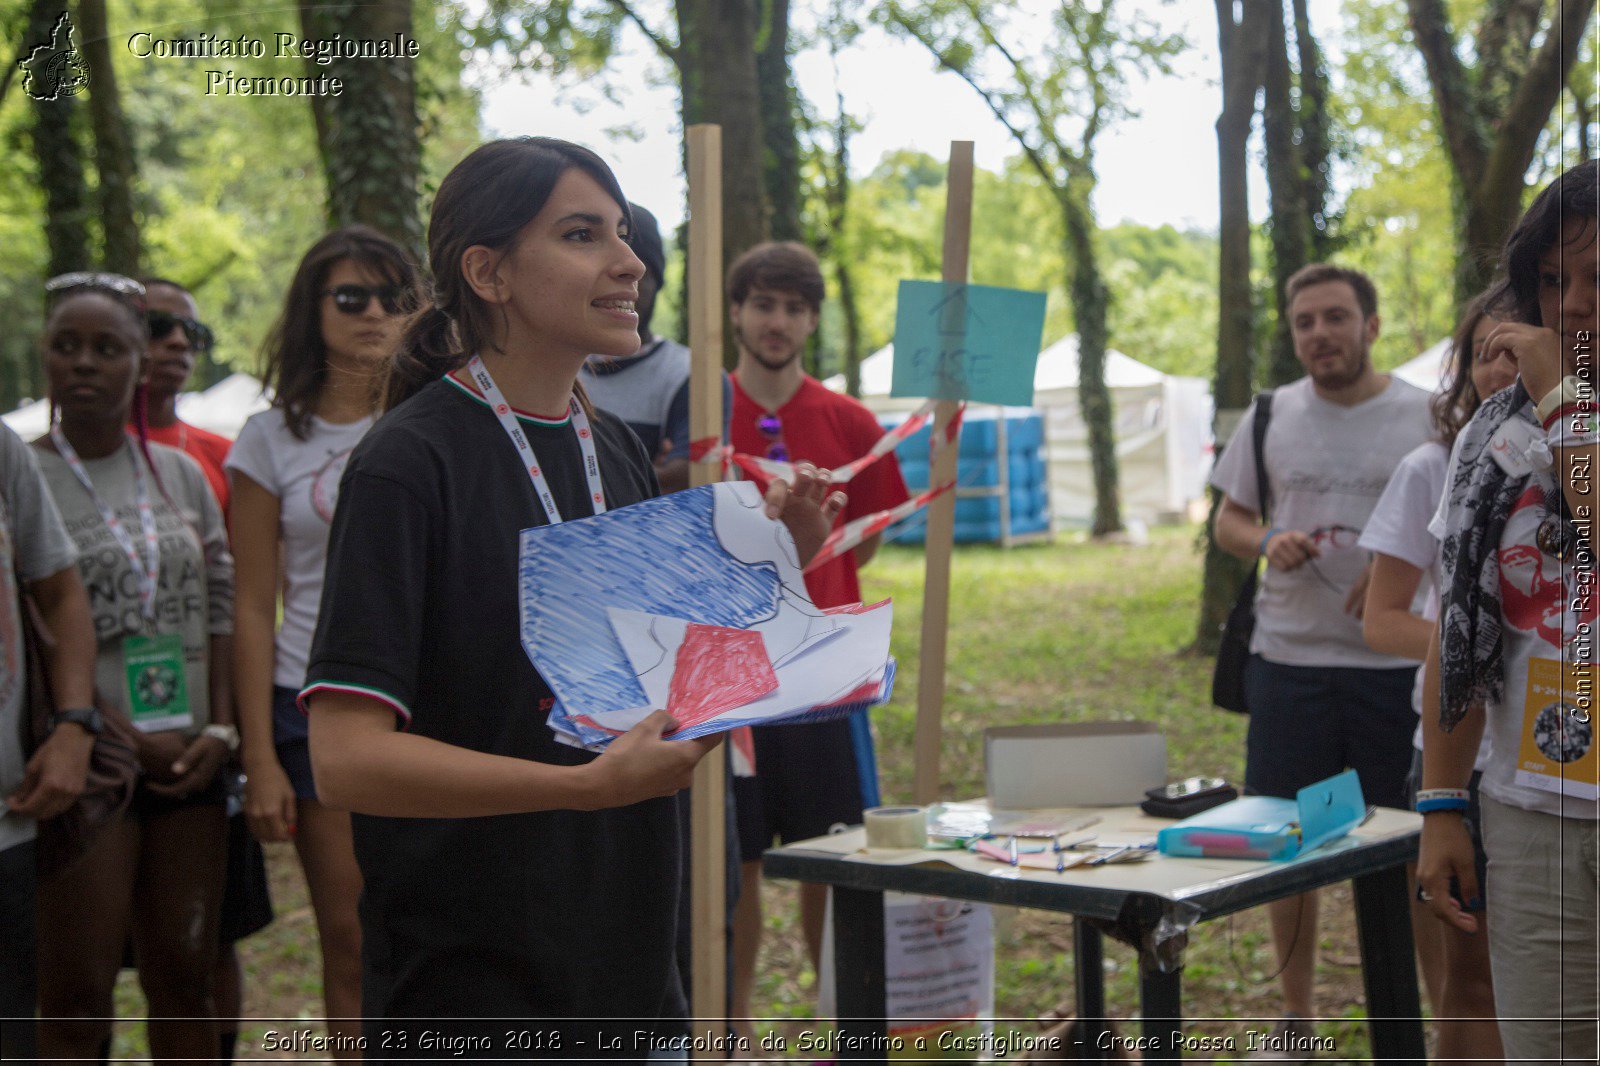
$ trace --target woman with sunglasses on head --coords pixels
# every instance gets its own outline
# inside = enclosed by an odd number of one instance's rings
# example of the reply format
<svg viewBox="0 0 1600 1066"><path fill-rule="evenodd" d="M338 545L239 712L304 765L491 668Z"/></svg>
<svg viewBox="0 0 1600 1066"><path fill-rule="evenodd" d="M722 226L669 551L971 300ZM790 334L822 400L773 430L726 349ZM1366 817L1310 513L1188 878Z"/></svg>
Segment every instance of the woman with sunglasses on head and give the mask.
<svg viewBox="0 0 1600 1066"><path fill-rule="evenodd" d="M325 1008L332 1035L351 1038L335 1044L336 1055L358 1058L356 1018L360 1017L360 930L356 908L362 885L352 846L349 814L320 804L307 747L307 725L294 700L303 684L322 591L329 530L341 476L350 453L373 423L378 388L401 337L404 315L418 305L419 279L415 263L396 243L365 226L350 226L321 237L304 255L291 282L282 314L265 344L266 381L275 391L274 405L248 420L226 461L234 481L230 521L237 563L235 672L246 779L246 814L261 841L293 841L307 880L321 943ZM282 625L276 625L282 591Z"/></svg>
<svg viewBox="0 0 1600 1066"><path fill-rule="evenodd" d="M150 341L147 391L149 439L188 453L201 465L225 515L228 507L228 482L223 463L233 443L226 437L186 423L177 417L176 401L195 368L197 358L210 352L214 341L212 331L199 318L198 307L192 294L177 282L157 277L140 279L145 288Z"/></svg>
<svg viewBox="0 0 1600 1066"><path fill-rule="evenodd" d="M148 333L143 286L119 275L75 273L48 283L49 307L42 340L43 364L56 423L36 444L41 469L78 549L98 642L94 687L106 713L128 716L138 732L142 773L131 807L75 861L42 886L39 903L40 1047L43 1058L99 1059L110 1033L113 988L129 934L150 1011L149 1044L157 1059L213 1061L218 1047L212 988L226 847L222 769L237 741L230 686L232 569L220 510L200 468L187 454L147 441L143 403Z"/></svg>
<svg viewBox="0 0 1600 1066"><path fill-rule="evenodd" d="M1597 1061L1595 1017L1600 1009L1600 870L1594 705L1596 617L1595 472L1600 440L1595 431L1596 342L1600 332L1600 168L1591 160L1568 171L1540 193L1508 238L1489 306L1504 318L1484 339L1485 359L1506 358L1517 367L1519 383L1485 401L1456 440L1433 532L1442 537L1440 634L1426 663L1423 723L1423 780L1416 807L1424 816L1418 871L1419 897L1442 920L1470 935L1478 932L1482 890L1468 827L1468 783L1482 736L1493 742L1481 786L1482 830L1495 906L1487 943L1506 1061Z"/></svg>
<svg viewBox="0 0 1600 1066"><path fill-rule="evenodd" d="M1439 540L1428 528L1443 493L1450 450L1460 431L1484 400L1515 382L1516 366L1503 351L1488 348L1486 338L1500 320L1487 312L1487 292L1470 301L1452 339L1452 366L1445 385L1433 398L1431 412L1436 438L1419 446L1400 462L1361 534L1359 544L1373 555L1363 620L1363 637L1374 651L1421 661L1426 658L1438 612ZM1499 1061L1501 1054L1485 938L1440 925L1419 901L1412 906L1412 925L1438 1036L1435 1052L1440 1059ZM1472 834L1476 868L1482 873L1485 861L1477 811L1477 786L1488 757L1488 743L1479 750L1469 786L1472 809L1468 824ZM1422 727L1419 721L1408 791L1415 795L1422 773ZM1413 706L1423 715L1421 672L1413 691Z"/></svg>
<svg viewBox="0 0 1600 1066"><path fill-rule="evenodd" d="M313 761L325 802L354 810L355 846L363 874L364 995L371 1057L434 1056L422 1032L488 1039L454 1047L482 1056L646 1056L635 1030L670 1032L686 1008L673 959L681 851L675 803L712 740L671 740L671 717L658 710L598 756L559 743L546 723L554 695L524 654L519 637L519 530L634 504L658 492L649 453L619 419L590 407L575 379L588 354L630 355L639 347L635 301L644 267L630 247L628 204L607 165L589 149L545 137L486 143L459 163L438 187L428 233L435 302L412 325L395 363L386 413L350 458L331 534L327 578L303 701L309 705ZM808 468L791 491L780 482L767 494L767 515L784 518L804 560L814 555L844 499ZM499 1018L569 1019L508 1044ZM599 1047L594 1026L571 1019L618 1018L619 1045Z"/></svg>

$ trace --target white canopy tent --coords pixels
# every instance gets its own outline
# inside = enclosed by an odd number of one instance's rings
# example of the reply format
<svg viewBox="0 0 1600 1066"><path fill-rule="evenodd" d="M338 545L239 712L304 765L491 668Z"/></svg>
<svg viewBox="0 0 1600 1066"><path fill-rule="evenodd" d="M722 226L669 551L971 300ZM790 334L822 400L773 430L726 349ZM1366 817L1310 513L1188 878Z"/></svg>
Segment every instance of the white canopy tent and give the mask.
<svg viewBox="0 0 1600 1066"><path fill-rule="evenodd" d="M1187 514L1191 502L1203 498L1212 457L1211 440L1212 403L1209 386L1203 379L1169 376L1113 349L1107 353L1106 380L1113 402L1123 517L1148 522L1176 521ZM1036 369L1034 406L1044 413L1052 513L1059 524L1085 527L1093 518L1093 485L1086 428L1078 407L1077 337L1070 334L1041 352ZM865 359L861 365L862 401L877 414L912 410L924 401L889 397L893 360L892 343ZM841 374L824 382L829 388L842 392L845 380Z"/></svg>
<svg viewBox="0 0 1600 1066"><path fill-rule="evenodd" d="M1443 338L1392 372L1395 376L1426 391L1435 392L1443 388L1450 371L1453 354L1453 344L1451 338Z"/></svg>
<svg viewBox="0 0 1600 1066"><path fill-rule="evenodd" d="M236 372L205 391L180 394L177 401L177 415L189 424L232 438L237 436L247 418L270 405L271 395L265 392L263 383L247 373ZM0 416L0 420L25 440L32 440L44 434L49 428L49 406L47 400L38 400Z"/></svg>

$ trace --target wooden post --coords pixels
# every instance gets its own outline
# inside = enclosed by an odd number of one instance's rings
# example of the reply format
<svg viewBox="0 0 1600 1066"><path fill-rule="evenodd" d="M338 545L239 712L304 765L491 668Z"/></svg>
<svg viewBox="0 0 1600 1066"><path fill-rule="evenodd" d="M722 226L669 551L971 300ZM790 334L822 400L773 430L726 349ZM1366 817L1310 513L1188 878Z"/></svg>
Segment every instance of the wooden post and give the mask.
<svg viewBox="0 0 1600 1066"><path fill-rule="evenodd" d="M915 741L914 802L927 805L939 800L940 759L949 605L950 569L956 496L954 490L936 499L929 507L925 538L925 576ZM973 196L974 142L953 140L948 174L942 278L946 283L963 284L967 281ZM951 446L940 452L930 472L930 485L937 486L956 480L958 448ZM937 405L931 439L941 439L959 404L943 400Z"/></svg>
<svg viewBox="0 0 1600 1066"><path fill-rule="evenodd" d="M722 396L723 328L721 126L699 123L688 128L688 191L689 197L688 308L691 355L690 402L691 441L721 437L723 429ZM693 1019L723 1019L728 1013L726 990L726 913L725 781L726 745L720 745L701 760L695 772L691 794L691 887L692 987L689 991ZM691 485L705 485L719 480L714 466L696 463L691 466ZM694 1055L694 1060L707 1062L725 1057L708 1051ZM722 1036L721 1024L711 1027L711 1037Z"/></svg>

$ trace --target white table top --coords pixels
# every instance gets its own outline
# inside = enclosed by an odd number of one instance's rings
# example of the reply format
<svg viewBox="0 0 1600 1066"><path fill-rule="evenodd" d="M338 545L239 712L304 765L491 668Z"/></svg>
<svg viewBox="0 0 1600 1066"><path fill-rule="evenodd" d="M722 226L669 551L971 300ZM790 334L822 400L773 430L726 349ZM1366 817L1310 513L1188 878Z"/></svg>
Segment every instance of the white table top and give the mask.
<svg viewBox="0 0 1600 1066"><path fill-rule="evenodd" d="M872 866L903 866L937 864L990 878L1153 895L1176 901L1250 880L1261 875L1356 850L1366 845L1420 833L1422 819L1414 812L1378 807L1372 818L1346 836L1286 861L1169 857L1158 853L1140 862L1075 867L1061 872L1010 866L964 850L868 849L863 827L784 846L769 854L811 854ZM1030 817L1044 818L1094 815L1101 821L1091 830L1108 842L1154 841L1157 832L1174 821L1149 817L1136 806L1029 812ZM986 808L984 800L970 801Z"/></svg>

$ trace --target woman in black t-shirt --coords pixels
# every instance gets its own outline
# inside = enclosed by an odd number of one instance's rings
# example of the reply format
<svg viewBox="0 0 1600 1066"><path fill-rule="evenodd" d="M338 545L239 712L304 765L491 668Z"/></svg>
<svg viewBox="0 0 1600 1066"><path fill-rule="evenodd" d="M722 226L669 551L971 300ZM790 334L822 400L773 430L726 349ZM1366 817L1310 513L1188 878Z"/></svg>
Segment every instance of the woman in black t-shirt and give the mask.
<svg viewBox="0 0 1600 1066"><path fill-rule="evenodd" d="M386 414L355 450L346 472L331 533L326 583L302 702L310 707L312 764L325 802L354 810L355 843L363 874L364 994L369 1056L645 1056L631 1034L684 1011L673 959L680 852L674 798L713 742L665 740L672 719L659 710L598 756L557 743L545 720L554 696L520 648L517 585L519 530L636 502L657 493L649 456L625 424L587 404L575 376L588 354L630 355L639 344L634 303L643 266L629 246L627 203L607 166L588 149L544 137L485 144L462 161L439 186L428 235L436 303L412 325L392 373ZM816 553L844 499L805 470L792 490L778 482L768 494L768 514L789 526L803 560ZM491 1020L628 1018L624 1043L603 1045L592 1027L530 1028Z"/></svg>

